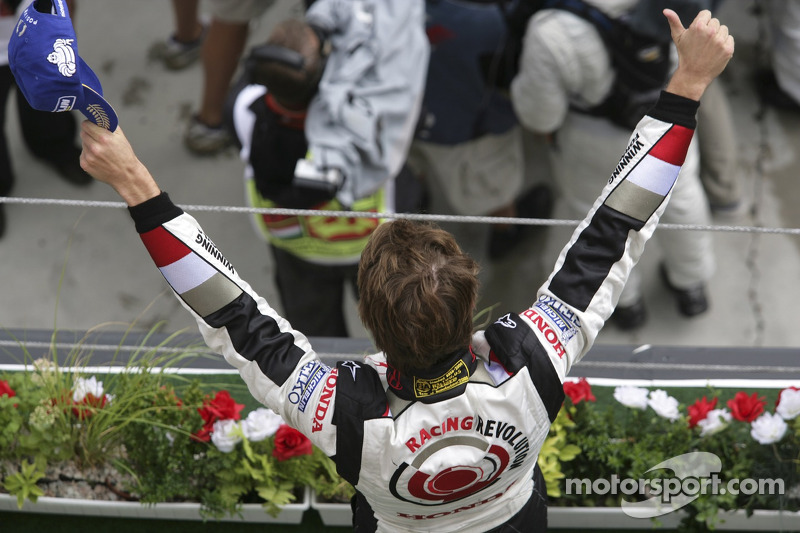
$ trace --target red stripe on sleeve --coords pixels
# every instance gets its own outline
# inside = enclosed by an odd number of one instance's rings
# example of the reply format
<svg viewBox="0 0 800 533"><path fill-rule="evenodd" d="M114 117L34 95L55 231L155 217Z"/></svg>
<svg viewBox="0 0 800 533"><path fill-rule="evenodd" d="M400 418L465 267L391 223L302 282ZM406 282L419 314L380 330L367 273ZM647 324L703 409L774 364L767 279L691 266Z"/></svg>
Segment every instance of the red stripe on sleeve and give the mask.
<svg viewBox="0 0 800 533"><path fill-rule="evenodd" d="M651 150L649 154L663 161L680 167L684 162L688 149L689 144L695 130L674 124L670 129Z"/></svg>
<svg viewBox="0 0 800 533"><path fill-rule="evenodd" d="M173 236L162 227L158 227L148 232L141 234L140 237L158 268L169 265L191 253L191 249Z"/></svg>

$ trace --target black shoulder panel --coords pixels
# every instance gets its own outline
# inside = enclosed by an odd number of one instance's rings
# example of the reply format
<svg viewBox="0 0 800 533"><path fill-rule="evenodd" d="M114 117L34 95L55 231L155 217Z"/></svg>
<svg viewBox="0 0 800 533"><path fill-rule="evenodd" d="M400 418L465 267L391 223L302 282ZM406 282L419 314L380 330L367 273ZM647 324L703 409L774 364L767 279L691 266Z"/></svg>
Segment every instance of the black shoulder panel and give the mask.
<svg viewBox="0 0 800 533"><path fill-rule="evenodd" d="M364 421L384 417L389 409L385 391L378 374L371 366L353 361L339 361L336 366L338 375L337 382L335 409L333 415L333 422L336 426L337 440L335 461L337 466L337 472L346 480L355 486L358 482L361 465L364 436Z"/></svg>
<svg viewBox="0 0 800 533"><path fill-rule="evenodd" d="M556 371L546 351L534 333L528 326L524 325L518 314L510 313L487 328L485 334L494 354L501 363L509 372L516 373L524 367L528 368L532 381L544 404L551 422L555 420L564 400L563 387Z"/></svg>

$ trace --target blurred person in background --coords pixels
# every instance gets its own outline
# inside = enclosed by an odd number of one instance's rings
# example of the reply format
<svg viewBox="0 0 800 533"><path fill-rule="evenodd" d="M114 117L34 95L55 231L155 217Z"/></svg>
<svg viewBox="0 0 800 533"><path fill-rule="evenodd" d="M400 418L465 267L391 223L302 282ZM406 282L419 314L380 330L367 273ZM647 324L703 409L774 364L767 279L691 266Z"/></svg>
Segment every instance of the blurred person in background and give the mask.
<svg viewBox="0 0 800 533"><path fill-rule="evenodd" d="M57 175L69 183L78 186L86 186L92 183L92 178L81 168L79 160L81 151L77 138L78 124L72 112L52 113L33 109L21 94L17 94L15 101L23 142L33 156L53 169ZM13 188L16 178L6 135L8 98L16 87L16 83L8 63L8 43L21 11L31 3L18 0L0 0L0 82L0 196L9 196ZM0 238L5 233L7 221L4 204L0 204ZM74 17L77 0L65 0L68 9ZM44 2L50 10L49 2Z"/></svg>
<svg viewBox="0 0 800 533"><path fill-rule="evenodd" d="M421 103L428 52L421 0L407 0L391 4L318 1L304 20L289 19L278 24L264 44L252 48L246 59L244 77L232 89L232 124L245 168L245 187L248 203L254 207L391 212L396 208L395 195L403 183L396 179L402 172ZM361 251L381 220L372 218L255 214L253 220L259 233L268 241L275 266L275 282L283 308L283 316L304 333L317 337L348 337L345 315L345 289L356 289L357 267Z"/></svg>
<svg viewBox="0 0 800 533"><path fill-rule="evenodd" d="M440 214L507 217L550 218L552 204L551 191L547 185L538 182L531 187L527 184L522 131L507 93L505 78L508 74L502 53L508 31L503 9L496 1L466 0L426 0L426 29L431 49L422 113L409 158L409 165L425 186L431 211ZM498 223L490 226L486 239L476 240L465 236L462 245L478 259L486 255L492 260L504 258L523 240L523 228L531 227ZM472 228L477 234L485 228Z"/></svg>
<svg viewBox="0 0 800 533"><path fill-rule="evenodd" d="M604 183L595 172L597 168L615 168L619 153L635 154L637 141L631 138L631 127L652 95L657 95L671 70L669 55L671 30L664 20L657 20L664 7L678 10L682 20L693 19L702 7L702 1L681 0L571 0L547 5L529 18L517 75L511 83L511 96L517 115L524 126L535 132L551 136L550 151L554 180L572 214L583 213L590 207ZM705 313L709 306L706 288L715 268L713 245L710 233L697 231L663 231L655 237L663 252L658 274L676 300L681 316L692 317ZM640 103L627 95L636 93L620 73L610 44L593 23L579 12L598 18L628 21L621 30L638 36L652 59L654 83ZM710 207L700 179L698 147L693 142L662 220L667 223L709 225ZM647 317L640 272L635 268L621 294L612 320L621 330L633 330L645 325ZM611 179L618 174L622 164L614 172Z"/></svg>

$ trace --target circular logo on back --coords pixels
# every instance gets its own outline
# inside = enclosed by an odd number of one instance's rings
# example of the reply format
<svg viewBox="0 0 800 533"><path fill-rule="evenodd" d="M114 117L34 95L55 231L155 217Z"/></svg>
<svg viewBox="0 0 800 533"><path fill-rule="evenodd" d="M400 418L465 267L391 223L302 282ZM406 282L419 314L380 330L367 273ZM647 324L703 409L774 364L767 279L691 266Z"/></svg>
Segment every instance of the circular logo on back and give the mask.
<svg viewBox="0 0 800 533"><path fill-rule="evenodd" d="M492 485L507 468L510 461L509 453L502 447L494 444L487 449L484 441L475 438L454 437L441 440L434 445L420 451L411 464L404 462L397 468L390 482L390 491L397 498L403 501L429 506L442 505L468 497ZM443 449L448 459L455 455L464 457L467 464L455 465L436 454ZM443 462L449 463L447 467L442 468L437 465ZM470 461L466 458L478 458Z"/></svg>

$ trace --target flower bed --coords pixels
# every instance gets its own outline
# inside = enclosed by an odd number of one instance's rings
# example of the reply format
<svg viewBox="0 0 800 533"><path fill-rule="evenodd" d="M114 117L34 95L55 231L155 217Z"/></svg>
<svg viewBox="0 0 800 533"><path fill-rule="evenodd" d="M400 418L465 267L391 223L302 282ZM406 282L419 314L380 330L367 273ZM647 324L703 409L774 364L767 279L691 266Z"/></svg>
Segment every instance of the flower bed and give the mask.
<svg viewBox="0 0 800 533"><path fill-rule="evenodd" d="M334 464L303 435L287 425L274 412L259 406L244 414L245 406L236 402L228 389L217 389L201 379L190 379L165 371L175 357L160 359L149 355L143 358L133 358L125 368L99 379L97 375L87 375L87 366L60 366L51 358L38 360L28 365L25 371L0 373L0 494L6 504L12 498L18 508L27 509L38 500L44 503L39 509L67 509L77 501L88 501L96 509L108 509L111 502L118 502L111 514L122 512L140 516L138 508L161 509L163 513L238 520L244 511L252 516L254 504L267 521L294 521L309 505L309 488L332 497L342 492L345 498L352 489L336 475Z"/></svg>
<svg viewBox="0 0 800 533"><path fill-rule="evenodd" d="M569 451L560 457L546 446L540 459L548 481L548 490L556 506L617 508L629 517L661 519L680 509L680 531L705 531L716 527L720 529L756 512L763 519L777 513L779 520L798 523L800 499L800 389L794 386L755 390L745 381L740 388L635 386L621 380L610 386L593 386L588 379L569 380L564 386L567 399L548 439L559 438L556 448Z"/></svg>
<svg viewBox="0 0 800 533"><path fill-rule="evenodd" d="M161 358L150 352L133 356L119 372L102 375L73 356L61 367L55 357L28 363L24 371L0 373L0 494L0 501L27 509L33 501L62 508L69 501L97 501L100 508L115 499L124 509L180 509L203 518L235 519L255 506L266 521L288 519L285 511L316 508L328 525L349 525L351 487L336 474L334 463L272 412L257 405L235 375L224 384L221 377L191 378L168 371L180 362L180 355ZM800 389L788 383L774 389L752 381L735 388L694 384L596 380L569 380L564 386L567 399L540 453L539 462L548 484L553 528L569 527L577 517L596 528L650 527L649 517L666 526L679 522L680 531L759 529L758 524L797 524L800 489ZM690 464L704 477L724 480L782 480L782 493L678 495L669 507L636 507L644 502L661 502L655 481L689 477L672 461L683 456L711 459L711 463ZM620 480L649 480L645 490L627 494ZM617 478L616 492L601 484Z"/></svg>

